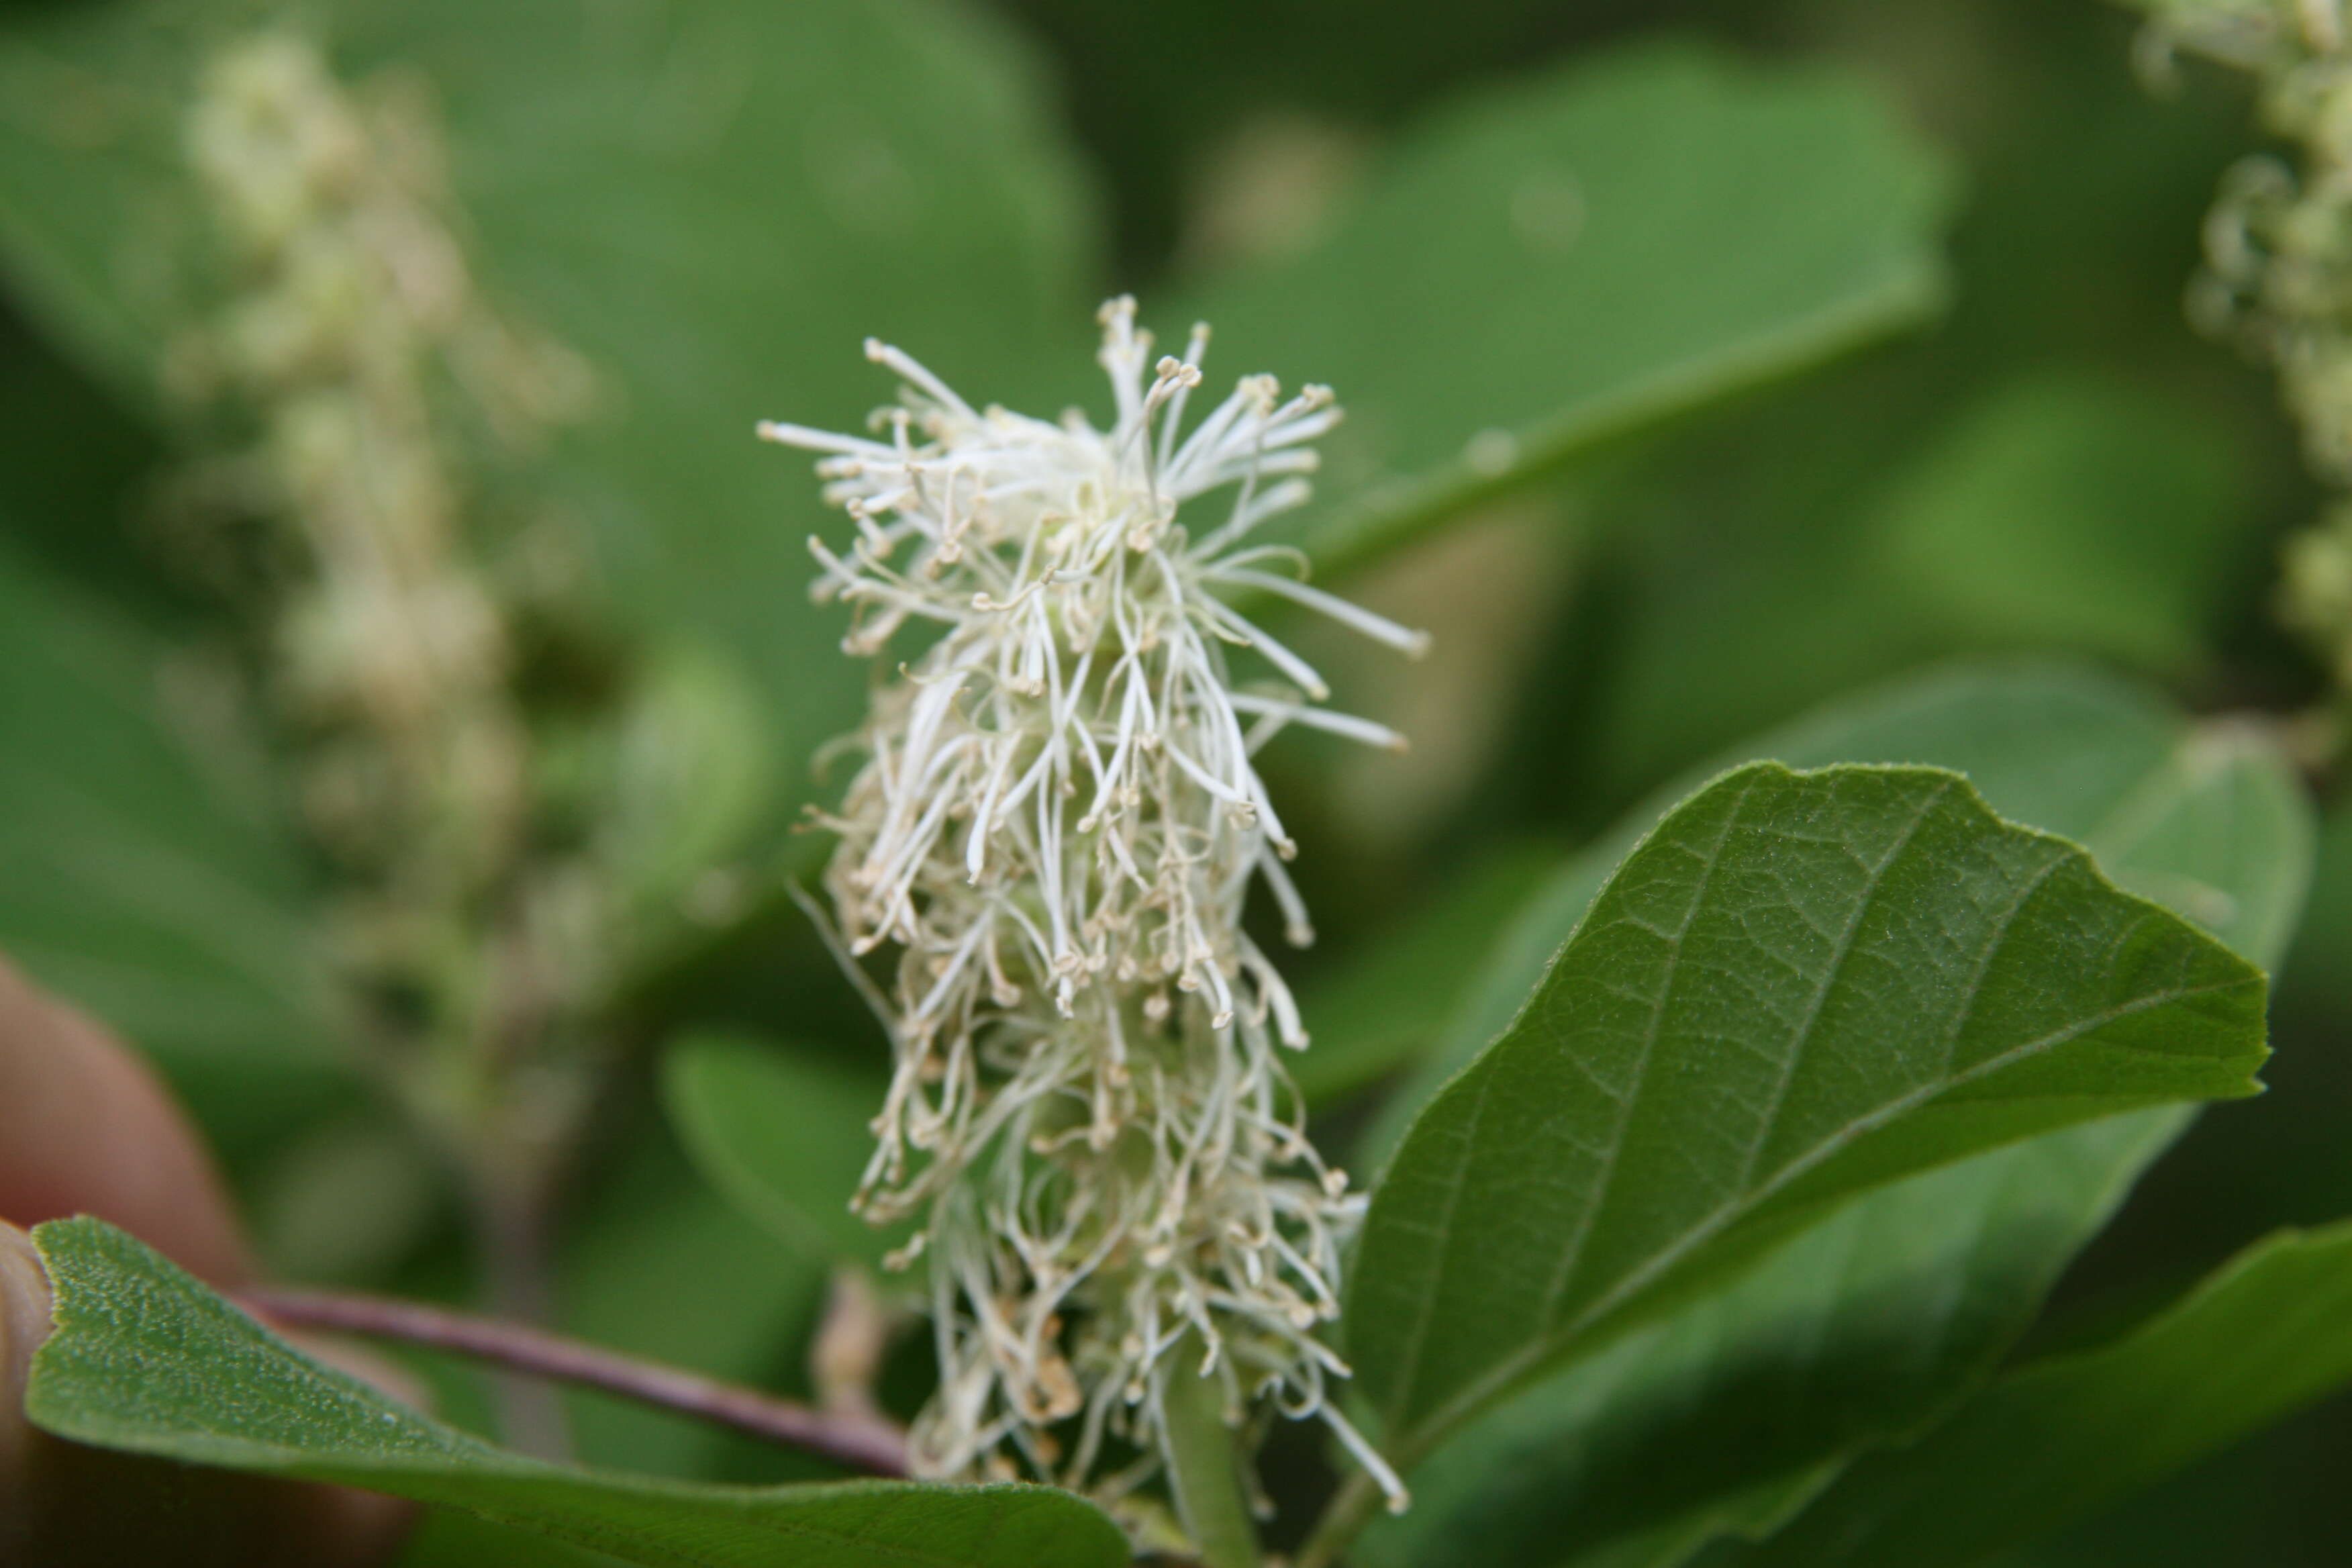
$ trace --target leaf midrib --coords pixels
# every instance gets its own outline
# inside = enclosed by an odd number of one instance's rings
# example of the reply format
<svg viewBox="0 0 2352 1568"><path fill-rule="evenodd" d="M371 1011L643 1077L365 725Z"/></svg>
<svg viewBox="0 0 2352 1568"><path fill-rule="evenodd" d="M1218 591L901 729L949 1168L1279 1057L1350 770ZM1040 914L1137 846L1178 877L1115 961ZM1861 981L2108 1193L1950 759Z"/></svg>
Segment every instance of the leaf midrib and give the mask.
<svg viewBox="0 0 2352 1568"><path fill-rule="evenodd" d="M1537 1321L1549 1324L1582 1258L1584 1246L1610 1199L1626 1133L1649 1079L1647 1068L1663 1030L1692 925L1705 907L1727 847L1738 832L1758 783L1765 774L1759 773L1742 784L1705 856L1704 868L1672 933L1635 922L1664 942L1668 952L1654 1003L1646 1003L1649 1022L1633 1066L1632 1085L1621 1100L1602 1151L1591 1200L1584 1207L1541 1296ZM1890 868L1912 842L1936 805L1948 795L1953 781L1946 781L1921 800L1908 824L1869 874L1802 1018L1794 1026L1792 1047L1773 1099L1744 1158L1738 1185L1745 1187L1777 1119L1804 1043L1843 969L1854 938ZM1391 1420L1409 1409L1439 1291L1433 1287L1423 1294ZM1441 1235L1448 1236L1471 1163L1467 1152L1454 1168L1441 1224ZM1482 1081L1463 1142L1473 1143L1494 1079ZM1568 944L1582 937L1582 920Z"/></svg>
<svg viewBox="0 0 2352 1568"><path fill-rule="evenodd" d="M1618 1103L1617 1115L1602 1156L1603 1178L1578 1219L1576 1231L1565 1250L1567 1259L1548 1284L1539 1317L1547 1319L1606 1199L1607 1173L1612 1170L1646 1073L1646 1064L1663 1030L1664 997L1670 993L1685 949L1683 941L1703 905L1727 844L1755 786L1753 778L1744 785L1706 854L1704 871L1673 934L1660 933L1670 952L1657 1005L1649 1007L1650 1023L1635 1062L1633 1086ZM1402 1373L1397 1381L1398 1394L1388 1415L1391 1427L1411 1406L1440 1292L1435 1282L1444 1278L1442 1268L1422 1295ZM1480 1082L1462 1141L1464 1152L1454 1165L1439 1225L1441 1263L1452 1248L1453 1222L1469 1174L1475 1135L1496 1078L1490 1074ZM1582 921L1570 945L1581 934Z"/></svg>
<svg viewBox="0 0 2352 1568"><path fill-rule="evenodd" d="M1621 1100L1602 1153L1592 1198L1585 1207L1539 1301L1538 1321L1549 1322L1580 1259L1592 1228L1608 1205L1625 1137L1649 1078L1648 1066L1664 1029L1665 1017L1681 969L1690 927L1704 908L1727 847L1737 831L1757 781L1751 778L1736 797L1713 844L1708 847L1705 870L1693 889L1682 920L1671 934L1659 933L1670 952L1634 1067L1633 1083Z"/></svg>
<svg viewBox="0 0 2352 1568"><path fill-rule="evenodd" d="M1876 865L1871 867L1844 930L1840 934L1802 1017L1792 1030L1791 1043L1769 1103L1747 1150L1735 1185L1744 1189L1753 1180L1756 1166L1769 1141L1827 1000L1843 978L1863 923L1875 905L1890 870L1914 843L1918 832L1938 804L1949 795L1958 776L1946 780L1919 802L1910 821ZM1974 1003L1974 987L1959 1013L1964 1018ZM2004 915L2003 930L2021 901ZM1744 795L1734 816L1746 806ZM1976 975L1981 983L1981 961Z"/></svg>
<svg viewBox="0 0 2352 1568"><path fill-rule="evenodd" d="M1585 451L1682 413L1732 397L1743 389L1827 362L1936 310L1949 285L1941 266L1931 259L1912 255L1875 287L1770 328L1748 333L1730 351L1669 363L1612 390L1539 416L1517 434L1524 458L1498 477L1479 476L1460 461L1374 478L1307 529L1305 543L1327 576L1340 576L1374 563L1428 528L1486 498L1521 489Z"/></svg>

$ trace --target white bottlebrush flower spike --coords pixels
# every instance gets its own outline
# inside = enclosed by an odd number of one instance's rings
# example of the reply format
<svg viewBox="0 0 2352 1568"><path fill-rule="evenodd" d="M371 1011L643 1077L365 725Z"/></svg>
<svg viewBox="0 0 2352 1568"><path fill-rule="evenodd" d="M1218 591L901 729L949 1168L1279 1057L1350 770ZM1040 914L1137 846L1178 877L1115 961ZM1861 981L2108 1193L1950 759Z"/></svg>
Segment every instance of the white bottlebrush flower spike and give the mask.
<svg viewBox="0 0 2352 1568"><path fill-rule="evenodd" d="M846 650L872 656L909 622L930 640L876 696L858 743L866 759L828 826L840 838L824 879L846 957L896 945L895 981L874 999L895 1041L896 1067L857 1207L876 1222L928 1215L910 1253L929 1247L941 1387L914 1432L918 1467L935 1476L1004 1474L1019 1457L1033 1472L1082 1488L1096 1479L1110 1434L1144 1456L1102 1489L1130 1487L1158 1462L1165 1377L1214 1375L1234 1424L1267 1394L1292 1416L1319 1415L1398 1498L1396 1479L1326 1399L1326 1380L1347 1370L1316 1331L1337 1313L1339 1250L1363 1204L1313 1151L1278 1051L1308 1040L1277 967L1241 927L1246 889L1263 876L1297 944L1312 939L1305 910L1281 863L1295 851L1251 759L1259 746L1294 722L1389 747L1402 742L1383 726L1329 710L1317 671L1225 601L1224 595L1291 599L1410 653L1420 636L1304 584L1297 551L1251 542L1255 526L1305 500L1315 439L1340 416L1326 387L1282 399L1272 377L1250 376L1187 434L1182 422L1209 334L1196 327L1184 356L1156 361L1124 298L1104 307L1102 360L1117 400L1110 428L975 408L899 350L869 342L866 353L905 384L867 439L767 423L764 437L826 454L816 468L856 530L846 550L810 542L823 569L814 592L855 609ZM1237 686L1227 660L1248 648L1268 667L1265 682ZM1230 490L1208 521L1187 504Z"/></svg>

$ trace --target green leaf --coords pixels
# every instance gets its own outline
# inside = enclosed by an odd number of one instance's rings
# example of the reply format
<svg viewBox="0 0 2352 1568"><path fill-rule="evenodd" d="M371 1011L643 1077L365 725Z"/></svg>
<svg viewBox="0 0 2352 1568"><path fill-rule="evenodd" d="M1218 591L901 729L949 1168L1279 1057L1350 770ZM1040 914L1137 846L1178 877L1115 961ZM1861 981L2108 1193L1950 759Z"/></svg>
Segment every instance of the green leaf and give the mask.
<svg viewBox="0 0 2352 1568"><path fill-rule="evenodd" d="M1531 1385L1465 1429L1412 1473L1412 1510L1372 1523L1354 1554L1363 1568L1447 1568L1491 1563L1621 1568L1679 1563L1716 1535L1764 1530L1788 1511L1790 1489L1805 1499L1857 1448L1912 1434L1979 1385L2037 1314L2062 1268L2104 1226L2144 1168L2177 1137L2185 1114L2168 1109L2124 1116L2015 1144L1897 1183L1842 1207L1736 1283Z"/></svg>
<svg viewBox="0 0 2352 1568"><path fill-rule="evenodd" d="M532 1531L495 1524L476 1515L444 1510L429 1513L415 1529L397 1559L398 1568L609 1568L620 1559L566 1544Z"/></svg>
<svg viewBox="0 0 2352 1568"><path fill-rule="evenodd" d="M1348 1321L1360 1381L1403 1458L1542 1367L1709 1284L1839 1202L1906 1174L2031 1135L2140 1106L2253 1092L2264 1040L2263 974L2170 912L2117 891L2066 841L2000 821L1959 776L1932 769L1842 767L1805 774L1761 763L1727 774L1669 815L1620 868L1508 1032L1422 1114L1373 1197L1352 1281Z"/></svg>
<svg viewBox="0 0 2352 1568"><path fill-rule="evenodd" d="M2167 1108L2047 1135L1895 1184L1853 1202L1730 1289L1533 1385L1445 1444L1411 1476L1416 1504L1403 1518L1375 1521L1355 1553L1370 1568L1435 1568L1491 1544L1496 1559L1591 1568L1660 1568L1683 1562L1717 1534L1766 1532L1833 1477L1855 1449L1915 1432L1978 1386L2035 1315L2058 1270L2102 1226L2140 1172L2177 1137L2189 1113ZM2088 674L2018 668L1912 680L1776 732L1753 749L1795 760L1926 761L1964 767L2007 815L2106 842L2109 868L2189 898L2182 912L2228 906L2229 930L2259 960L2276 957L2309 860L2309 813L2285 762L2251 731L2191 726L2121 683ZM1535 913L1563 933L1581 916L1593 883L1576 874Z"/></svg>
<svg viewBox="0 0 2352 1568"><path fill-rule="evenodd" d="M1787 1530L1758 1547L1724 1553L1726 1568L1895 1563L1919 1568L1973 1563L2141 1489L2352 1381L2352 1224L2280 1234L2248 1249L2167 1311L2102 1347L2037 1362L2004 1378L1917 1444L1864 1458Z"/></svg>
<svg viewBox="0 0 2352 1568"><path fill-rule="evenodd" d="M48 986L85 1005L153 1056L218 1139L236 1146L277 1131L350 1089L325 985L301 912L302 877L262 797L234 786L231 769L191 742L205 719L200 687L172 684L162 644L108 609L47 575L0 542L0 947Z"/></svg>
<svg viewBox="0 0 2352 1568"><path fill-rule="evenodd" d="M763 700L733 665L690 643L661 648L646 659L610 739L614 753L608 794L601 802L594 827L596 861L608 882L645 910L668 910L691 901L696 880L740 852L773 795L776 766Z"/></svg>
<svg viewBox="0 0 2352 1568"><path fill-rule="evenodd" d="M757 1040L721 1033L686 1037L669 1049L663 1066L663 1097L674 1127L706 1177L731 1202L775 1237L806 1257L877 1262L905 1233L870 1226L848 1211L849 1203L875 1148L868 1126L881 1106L887 1085L873 1075L858 1073Z"/></svg>
<svg viewBox="0 0 2352 1568"><path fill-rule="evenodd" d="M2294 945L2284 961L2277 983L2281 1007L2337 1016L2352 1014L2352 811L2340 802L2320 822L2315 853L2309 908L2295 931Z"/></svg>
<svg viewBox="0 0 2352 1568"><path fill-rule="evenodd" d="M1510 923L1432 1051L1369 1130L1363 1146L1375 1158L1392 1149L1412 1115L1503 1029L1622 857L1670 807L1722 770L1759 756L1806 768L1839 763L1922 763L1962 772L2001 816L2081 842L2118 884L2198 921L2235 949L2266 966L2280 962L2300 911L2313 857L2312 814L2290 763L2256 729L2226 720L2194 723L2137 685L2074 665L2007 661L1956 666L1838 701L1762 735L1666 784L1561 868Z"/></svg>
<svg viewBox="0 0 2352 1568"><path fill-rule="evenodd" d="M688 1485L554 1466L502 1452L394 1405L366 1385L310 1361L142 1244L97 1220L77 1219L43 1225L36 1236L55 1291L57 1331L37 1354L26 1411L46 1431L78 1441L189 1462L363 1487L518 1523L639 1563L675 1568L1112 1568L1128 1561L1125 1540L1107 1517L1076 1496L1038 1487L860 1482L761 1489Z"/></svg>
<svg viewBox="0 0 2352 1568"><path fill-rule="evenodd" d="M2119 386L2113 371L2145 347L2133 336L2116 337L2097 374L2064 369L2066 354L1973 297L1943 334L1743 404L1683 441L1614 471L1592 510L1605 520L1612 615L1609 660L1580 703L1578 731L1564 742L1591 795L1617 800L1762 728L1897 671L1958 655L2067 646L2175 672L2187 654L2210 656L2273 566L2244 517L2265 503L2230 485L2259 447L2204 395L2151 378ZM1987 355L1989 334L2000 334L2010 353ZM2106 272L2084 269L2083 288L2102 288Z"/></svg>
<svg viewBox="0 0 2352 1568"><path fill-rule="evenodd" d="M1472 500L1602 443L1926 319L1944 294L1937 236L1951 205L1946 169L1856 76L1812 68L1750 66L1703 47L1649 46L1580 61L1474 100L1415 130L1324 242L1284 266L1211 284L1185 304L1217 328L1216 356L1236 370L1267 369L1334 385L1349 416L1325 444L1323 502L1289 533L1328 572L1360 562L1461 510Z"/></svg>
<svg viewBox="0 0 2352 1568"><path fill-rule="evenodd" d="M605 28L585 24L572 0L526 0L487 9L458 0L344 0L338 36L357 69L391 60L429 72L446 105L455 170L491 282L616 380L623 407L560 453L562 494L596 529L608 577L629 586L616 607L659 626L688 626L735 649L782 721L791 762L854 721L865 700L864 669L839 651L840 614L807 601L807 535L839 528L803 459L751 438L761 416L855 429L889 385L857 349L866 333L905 343L950 380L978 387L1087 321L1094 238L1078 169L1045 112L1044 86L1017 38L982 7L909 1L655 8Z"/></svg>

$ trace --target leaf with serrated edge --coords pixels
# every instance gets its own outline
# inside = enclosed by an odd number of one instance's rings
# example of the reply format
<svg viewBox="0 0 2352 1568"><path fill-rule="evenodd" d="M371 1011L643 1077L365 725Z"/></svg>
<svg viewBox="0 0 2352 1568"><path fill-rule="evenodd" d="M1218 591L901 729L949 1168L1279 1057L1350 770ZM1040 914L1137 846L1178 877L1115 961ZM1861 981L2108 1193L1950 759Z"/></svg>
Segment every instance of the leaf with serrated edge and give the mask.
<svg viewBox="0 0 2352 1568"><path fill-rule="evenodd" d="M1726 1291L1528 1388L1444 1445L1411 1476L1415 1505L1404 1517L1376 1520L1352 1554L1364 1568L1436 1568L1496 1560L1588 1568L1670 1568L1722 1534L1766 1534L1832 1479L1856 1449L1915 1434L1978 1387L2035 1314L2054 1278L2194 1113L2168 1107L2035 1138L1864 1195ZM2009 817L2095 839L2104 865L2131 883L2183 896L2180 913L2227 913L2224 930L2258 962L2273 961L2291 923L2311 856L2309 811L2284 760L2253 731L2190 725L2121 681L2065 667L2009 666L1937 674L1847 700L1752 743L1748 751L1786 759L1938 763L1967 772ZM1597 874L1562 911L1548 900L1551 931L1566 933L1590 900Z"/></svg>
<svg viewBox="0 0 2352 1568"><path fill-rule="evenodd" d="M637 1563L679 1568L1113 1568L1129 1559L1124 1537L1104 1514L1075 1495L1042 1487L866 1482L761 1488L698 1485L589 1471L508 1454L399 1406L363 1384L313 1363L136 1239L93 1218L44 1224L35 1235L55 1293L56 1331L36 1354L26 1412L44 1430L76 1441L190 1462L366 1488L523 1525Z"/></svg>
<svg viewBox="0 0 2352 1568"><path fill-rule="evenodd" d="M1658 818L1715 775L1757 757L1808 768L1841 763L1919 763L1961 772L2004 817L2080 842L2117 884L2199 921L2232 947L2265 966L2280 961L2310 879L2314 830L2310 809L2291 766L2267 739L2227 721L2193 724L2137 684L2072 663L2005 661L1956 665L1846 698L1766 733L1663 786L1588 848L1570 858L1507 923L1432 1049L1366 1131L1355 1157L1367 1167L1383 1163L1415 1113L1506 1026L1617 864Z"/></svg>
<svg viewBox="0 0 2352 1568"><path fill-rule="evenodd" d="M1356 1265L1348 1320L1360 1383L1408 1461L1447 1428L1566 1352L1674 1303L1838 1201L1904 1175L2030 1135L2137 1107L2252 1092L2264 1048L2261 973L2171 913L2113 889L2079 848L1997 818L1958 775L1921 768L1838 767L1806 774L1765 763L1730 773L1670 815L1621 868L1509 1031L1421 1116L1375 1195Z"/></svg>

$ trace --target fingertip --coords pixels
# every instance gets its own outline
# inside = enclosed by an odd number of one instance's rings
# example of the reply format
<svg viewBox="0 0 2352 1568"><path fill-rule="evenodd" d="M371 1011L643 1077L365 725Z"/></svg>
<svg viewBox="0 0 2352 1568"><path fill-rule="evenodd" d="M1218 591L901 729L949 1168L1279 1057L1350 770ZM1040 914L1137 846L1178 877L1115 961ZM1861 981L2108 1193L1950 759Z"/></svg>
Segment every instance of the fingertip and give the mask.
<svg viewBox="0 0 2352 1568"><path fill-rule="evenodd" d="M0 1223L0 1563L21 1560L22 1536L29 1513L26 1495L33 1429L22 1415L33 1352L50 1331L52 1300L46 1276L28 1236L12 1226Z"/></svg>
<svg viewBox="0 0 2352 1568"><path fill-rule="evenodd" d="M40 990L0 955L0 1219L24 1226L79 1213L96 1215L142 1237L200 1277L232 1288L251 1279L252 1258L216 1169L187 1117L149 1066L89 1016Z"/></svg>

